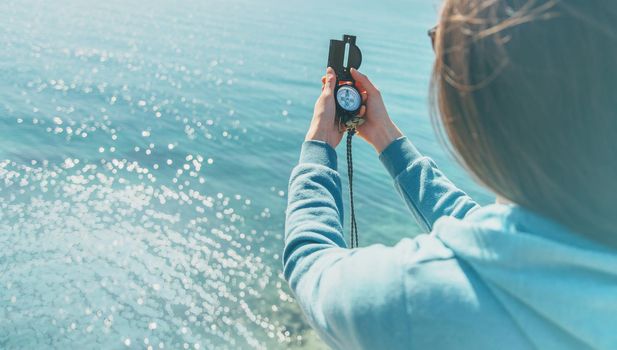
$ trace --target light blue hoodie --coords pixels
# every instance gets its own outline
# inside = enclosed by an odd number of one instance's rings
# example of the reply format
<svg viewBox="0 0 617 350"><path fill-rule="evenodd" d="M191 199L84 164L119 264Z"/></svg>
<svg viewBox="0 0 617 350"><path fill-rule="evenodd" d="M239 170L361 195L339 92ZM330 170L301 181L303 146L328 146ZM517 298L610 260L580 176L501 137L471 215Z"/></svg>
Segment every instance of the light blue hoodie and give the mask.
<svg viewBox="0 0 617 350"><path fill-rule="evenodd" d="M293 170L290 181L284 256L284 274L308 320L326 343L337 349L582 349L588 348L617 349L617 253L571 232L558 224L515 205L492 205L481 207L449 181L429 158L423 157L405 137L393 142L379 157L393 178L397 189L420 224L430 233L402 240L394 247L378 245L348 250L343 235L343 204L335 151L325 143L316 141L304 142L299 164Z"/></svg>

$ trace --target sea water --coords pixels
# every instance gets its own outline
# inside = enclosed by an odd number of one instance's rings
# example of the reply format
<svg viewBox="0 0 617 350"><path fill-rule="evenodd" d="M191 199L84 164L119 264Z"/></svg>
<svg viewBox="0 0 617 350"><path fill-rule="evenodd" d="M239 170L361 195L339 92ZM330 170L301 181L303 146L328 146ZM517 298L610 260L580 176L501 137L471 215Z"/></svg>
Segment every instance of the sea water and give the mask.
<svg viewBox="0 0 617 350"><path fill-rule="evenodd" d="M316 1L190 0L184 1L106 0L5 0L0 3L0 187L0 349L68 348L228 349L324 348L303 318L280 272L288 175L297 159L325 68L329 39L355 34L364 56L362 70L380 87L392 117L422 152L433 157L449 177L483 204L491 200L444 151L430 124L427 93L433 54L426 32L437 20L439 1ZM354 148L356 201L361 245L386 244L421 233L370 146L356 138ZM342 146L339 151L342 174L346 178Z"/></svg>

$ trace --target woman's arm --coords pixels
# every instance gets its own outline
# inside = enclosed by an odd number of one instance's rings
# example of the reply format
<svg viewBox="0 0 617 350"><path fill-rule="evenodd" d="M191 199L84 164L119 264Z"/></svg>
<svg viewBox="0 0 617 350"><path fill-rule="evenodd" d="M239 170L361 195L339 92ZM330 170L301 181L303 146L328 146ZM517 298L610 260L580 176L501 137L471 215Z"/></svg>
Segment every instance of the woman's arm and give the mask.
<svg viewBox="0 0 617 350"><path fill-rule="evenodd" d="M391 142L380 155L380 159L394 180L395 186L418 222L426 232L430 232L435 221L443 216L450 216L458 218L462 218L480 206L465 193L454 185L437 167L433 160L422 155L406 137L401 137Z"/></svg>
<svg viewBox="0 0 617 350"><path fill-rule="evenodd" d="M386 247L379 245L353 250L347 249L343 234L343 210L340 178L336 168L337 160L335 150L323 141L306 141L303 146L299 165L294 168L290 179L287 215L285 228L286 234L283 258L285 279L289 282L298 302L310 324L331 347L337 349L396 349L409 343L411 334L403 278L405 256L414 252L415 241L405 240L396 247Z"/></svg>
<svg viewBox="0 0 617 350"><path fill-rule="evenodd" d="M426 232L430 232L435 221L441 216L453 216L462 219L466 214L480 206L447 179L431 159L421 155L418 151L391 120L379 91L366 76L353 69L352 74L357 83L364 92L366 103L365 123L359 127L358 134L374 147L383 163L395 181L395 186L418 222Z"/></svg>

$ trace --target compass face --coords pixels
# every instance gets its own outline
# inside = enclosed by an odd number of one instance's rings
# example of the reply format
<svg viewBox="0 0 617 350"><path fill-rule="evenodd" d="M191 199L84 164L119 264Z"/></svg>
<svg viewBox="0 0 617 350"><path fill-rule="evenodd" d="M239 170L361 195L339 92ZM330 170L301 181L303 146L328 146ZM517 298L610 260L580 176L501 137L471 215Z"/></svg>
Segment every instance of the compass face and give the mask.
<svg viewBox="0 0 617 350"><path fill-rule="evenodd" d="M354 87L348 86L343 85L337 90L336 97L338 104L345 110L351 112L358 110L361 104L361 97L359 93Z"/></svg>

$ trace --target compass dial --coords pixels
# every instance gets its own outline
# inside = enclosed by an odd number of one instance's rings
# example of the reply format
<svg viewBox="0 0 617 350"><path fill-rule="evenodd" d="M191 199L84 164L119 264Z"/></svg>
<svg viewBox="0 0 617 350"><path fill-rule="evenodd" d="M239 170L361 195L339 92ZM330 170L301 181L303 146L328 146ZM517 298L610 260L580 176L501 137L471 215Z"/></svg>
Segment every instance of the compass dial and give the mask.
<svg viewBox="0 0 617 350"><path fill-rule="evenodd" d="M351 112L358 110L361 104L361 97L358 91L354 88L350 86L343 85L337 90L336 97L338 104L345 110Z"/></svg>

